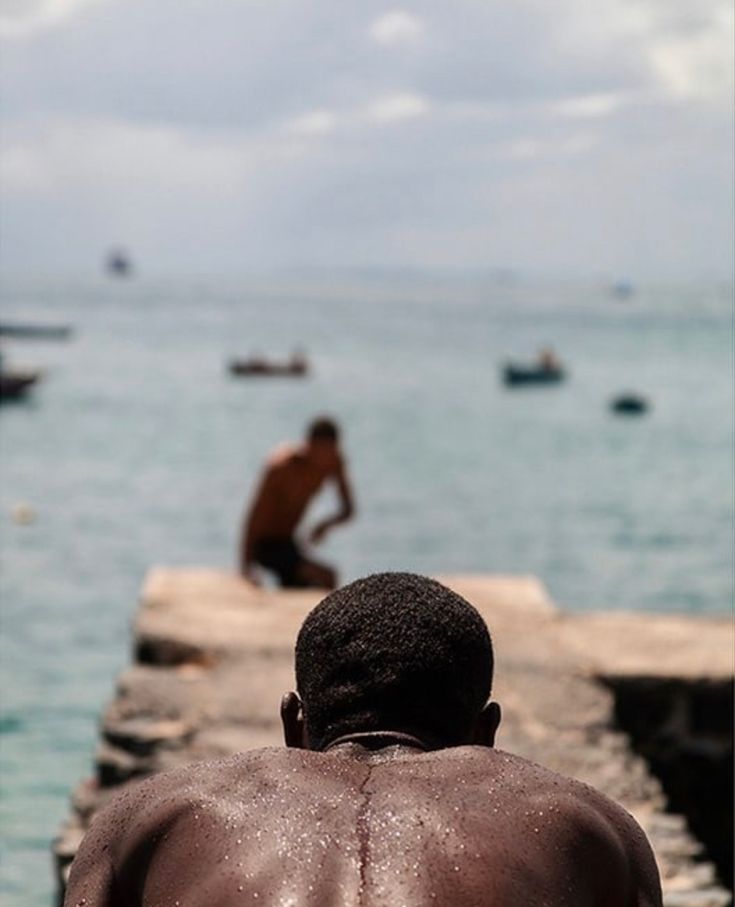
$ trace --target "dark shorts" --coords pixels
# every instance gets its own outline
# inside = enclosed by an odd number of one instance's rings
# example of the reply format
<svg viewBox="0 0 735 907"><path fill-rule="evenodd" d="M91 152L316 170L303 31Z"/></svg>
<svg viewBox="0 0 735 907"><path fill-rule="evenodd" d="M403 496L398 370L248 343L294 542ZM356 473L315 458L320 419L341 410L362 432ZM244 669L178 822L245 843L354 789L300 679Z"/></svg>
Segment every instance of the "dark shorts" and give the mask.
<svg viewBox="0 0 735 907"><path fill-rule="evenodd" d="M254 551L254 558L260 565L276 574L282 587L298 587L304 584L298 580L298 568L305 559L293 538L269 538L262 539L256 543Z"/></svg>

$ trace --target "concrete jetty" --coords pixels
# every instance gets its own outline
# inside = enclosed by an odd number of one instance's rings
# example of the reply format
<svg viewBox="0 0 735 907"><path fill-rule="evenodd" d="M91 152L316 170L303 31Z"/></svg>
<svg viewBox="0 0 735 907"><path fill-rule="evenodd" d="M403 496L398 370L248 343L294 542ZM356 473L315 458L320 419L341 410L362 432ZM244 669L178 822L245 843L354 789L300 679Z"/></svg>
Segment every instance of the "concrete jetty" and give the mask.
<svg viewBox="0 0 735 907"><path fill-rule="evenodd" d="M719 714L702 729L704 709L697 705L705 689L731 703L735 639L731 619L612 612L566 613L555 608L541 583L533 577L445 576L438 578L472 602L484 616L493 635L496 653L495 697L504 709L497 745L589 783L616 799L637 818L651 839L663 880L666 907L727 907L732 895L717 881L714 867L681 814L667 810L667 794L640 753L663 740L669 755L673 740L726 766L733 753L728 720ZM147 578L134 624L134 663L119 676L116 694L103 714L94 774L73 791L71 812L53 845L60 898L72 858L94 813L122 788L150 774L245 749L281 744L278 707L282 692L293 688L293 646L302 620L321 597L318 592L257 590L235 576L206 569L155 569ZM642 731L621 731L637 689L646 717Z"/></svg>

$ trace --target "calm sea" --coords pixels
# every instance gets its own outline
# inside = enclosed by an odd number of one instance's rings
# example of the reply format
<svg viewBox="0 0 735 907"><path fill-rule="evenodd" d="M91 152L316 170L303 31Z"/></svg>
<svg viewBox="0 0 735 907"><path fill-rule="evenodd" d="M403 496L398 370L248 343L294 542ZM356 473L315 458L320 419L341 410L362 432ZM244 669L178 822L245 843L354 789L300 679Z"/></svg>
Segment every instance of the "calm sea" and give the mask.
<svg viewBox="0 0 735 907"><path fill-rule="evenodd" d="M4 907L50 904L49 841L66 810L69 790L90 768L99 710L112 693L114 676L129 658L129 627L144 574L152 564L233 566L241 511L267 450L282 440L298 438L308 418L325 411L340 419L357 496L358 520L333 534L321 554L339 565L344 580L379 569L537 573L562 607L720 612L731 607L733 575L733 367L732 286L642 287L629 301L616 300L604 285L359 280L342 275L331 280L189 281L4 281L3 318L72 323L76 334L66 343L8 341L3 347L8 363L44 367L46 375L30 403L3 407L0 417L0 561L2 589L2 711L0 718L3 846L0 891ZM570 368L569 381L556 388L508 391L498 379L505 358L531 358L543 344L552 344ZM224 370L227 357L254 351L285 357L297 346L307 351L315 369L308 381L230 379ZM654 406L642 419L614 417L607 406L611 397L626 389L645 393ZM27 525L14 520L20 503L35 514Z"/></svg>

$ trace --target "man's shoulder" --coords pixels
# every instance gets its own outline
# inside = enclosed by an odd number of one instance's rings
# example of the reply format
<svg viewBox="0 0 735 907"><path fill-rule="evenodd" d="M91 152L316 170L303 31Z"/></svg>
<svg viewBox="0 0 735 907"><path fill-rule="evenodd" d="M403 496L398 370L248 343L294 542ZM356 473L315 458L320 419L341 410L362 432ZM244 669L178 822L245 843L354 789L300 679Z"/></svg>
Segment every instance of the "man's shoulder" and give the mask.
<svg viewBox="0 0 735 907"><path fill-rule="evenodd" d="M146 838L158 828L185 812L200 809L205 812L215 804L225 805L236 797L243 806L247 804L249 790L255 803L258 788L273 783L293 772L294 764L286 747L274 747L242 752L225 758L193 763L128 784L94 817L93 825L96 835L104 836L111 830L118 831L126 827L137 838ZM127 835L122 837L128 844L133 839ZM134 828L129 826L134 818Z"/></svg>
<svg viewBox="0 0 735 907"><path fill-rule="evenodd" d="M333 771L332 760L324 754L280 746L243 751L223 758L189 764L173 770L155 775L131 787L128 796L141 803L154 804L163 801L175 808L181 802L224 800L234 793L241 804L247 803L248 792L257 792L264 786L281 783L286 777L292 785L302 778L308 779L315 774L329 774Z"/></svg>
<svg viewBox="0 0 735 907"><path fill-rule="evenodd" d="M633 819L622 807L603 793L582 781L562 774L518 755L498 749L479 746L464 746L427 753L424 771L428 774L435 773L448 779L459 778L464 786L473 786L480 794L483 790L494 795L501 790L517 802L541 808L544 803L550 803L562 814L594 814L615 824Z"/></svg>
<svg viewBox="0 0 735 907"><path fill-rule="evenodd" d="M299 461L301 455L301 451L299 447L295 445L286 443L282 443L271 451L266 461L266 466L269 471L277 471L289 468Z"/></svg>
<svg viewBox="0 0 735 907"><path fill-rule="evenodd" d="M140 798L154 797L158 794L168 796L173 790L181 796L210 795L216 796L236 783L241 789L263 777L290 769L295 761L290 755L292 751L281 745L238 752L230 756L188 764L179 768L152 776L140 785L136 794Z"/></svg>

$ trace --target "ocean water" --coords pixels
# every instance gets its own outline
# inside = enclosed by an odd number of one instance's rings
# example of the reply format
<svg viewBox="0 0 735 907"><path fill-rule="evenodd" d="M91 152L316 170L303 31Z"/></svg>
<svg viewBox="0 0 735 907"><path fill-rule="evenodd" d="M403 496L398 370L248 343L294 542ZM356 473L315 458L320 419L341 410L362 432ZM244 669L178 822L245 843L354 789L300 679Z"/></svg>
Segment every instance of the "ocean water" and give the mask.
<svg viewBox="0 0 735 907"><path fill-rule="evenodd" d="M414 279L296 278L267 280L5 280L3 318L73 323L77 333L66 343L7 341L3 350L10 363L44 367L46 377L29 403L3 406L0 416L0 572L2 615L0 744L2 849L0 894L4 907L50 904L52 887L49 844L77 779L89 773L100 707L112 695L114 675L129 659L129 624L146 570L153 564L233 566L242 510L264 456L279 441L298 438L309 418L324 411L339 418L357 497L358 519L334 533L320 551L347 579L380 569L535 573L560 605L572 609L617 608L713 613L730 609L733 591L733 351L732 286L641 287L630 301L615 300L605 286ZM570 380L558 387L508 391L499 382L499 367L507 357L530 358L542 344L552 344L570 368ZM309 380L234 380L224 372L227 357L254 351L284 356L297 346L307 350L315 369ZM649 395L654 409L643 418L615 418L607 408L610 397L629 388ZM31 508L35 518L26 525L13 520L19 503ZM330 508L328 493L314 513Z"/></svg>

